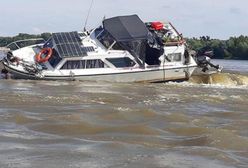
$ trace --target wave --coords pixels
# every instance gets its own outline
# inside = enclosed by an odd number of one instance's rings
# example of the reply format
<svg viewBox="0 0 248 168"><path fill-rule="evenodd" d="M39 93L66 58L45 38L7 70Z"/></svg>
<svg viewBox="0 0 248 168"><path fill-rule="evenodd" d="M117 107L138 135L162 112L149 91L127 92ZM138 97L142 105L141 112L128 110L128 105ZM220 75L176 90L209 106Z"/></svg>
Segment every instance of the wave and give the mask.
<svg viewBox="0 0 248 168"><path fill-rule="evenodd" d="M248 76L244 75L237 74L225 73L215 73L217 74L206 75L196 76L192 76L189 80L190 83L199 84L212 84L216 85L216 84L224 86L248 86Z"/></svg>

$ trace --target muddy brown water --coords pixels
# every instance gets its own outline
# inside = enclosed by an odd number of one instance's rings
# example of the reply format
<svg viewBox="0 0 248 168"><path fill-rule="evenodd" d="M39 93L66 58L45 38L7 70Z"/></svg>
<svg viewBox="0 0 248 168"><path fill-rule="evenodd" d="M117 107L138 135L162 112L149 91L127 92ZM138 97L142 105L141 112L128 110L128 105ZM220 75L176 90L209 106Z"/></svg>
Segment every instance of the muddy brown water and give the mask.
<svg viewBox="0 0 248 168"><path fill-rule="evenodd" d="M194 76L187 82L178 83L172 82L156 84L130 84L85 82L14 80L0 80L0 168L7 168L75 168L90 167L99 168L106 167L165 168L231 168L235 167L246 168L248 164L248 74L242 70L243 74L237 72L216 74L209 76Z"/></svg>

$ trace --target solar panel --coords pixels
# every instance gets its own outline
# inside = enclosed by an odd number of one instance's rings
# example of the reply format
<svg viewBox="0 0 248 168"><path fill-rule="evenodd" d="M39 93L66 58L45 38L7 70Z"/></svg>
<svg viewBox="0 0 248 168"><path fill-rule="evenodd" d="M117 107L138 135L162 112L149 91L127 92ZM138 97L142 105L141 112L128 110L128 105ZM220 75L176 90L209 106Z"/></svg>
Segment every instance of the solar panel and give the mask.
<svg viewBox="0 0 248 168"><path fill-rule="evenodd" d="M54 46L57 51L61 57L78 57L87 56L87 52L93 52L95 48L91 47L84 47L79 36L77 32L64 32L62 33L53 33L52 37L53 37Z"/></svg>

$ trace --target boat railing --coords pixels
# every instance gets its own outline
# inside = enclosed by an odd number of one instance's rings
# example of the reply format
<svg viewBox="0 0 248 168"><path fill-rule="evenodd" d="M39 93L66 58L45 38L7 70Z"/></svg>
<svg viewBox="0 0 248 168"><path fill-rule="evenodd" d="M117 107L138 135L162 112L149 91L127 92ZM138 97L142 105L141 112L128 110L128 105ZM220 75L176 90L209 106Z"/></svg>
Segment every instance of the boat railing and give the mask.
<svg viewBox="0 0 248 168"><path fill-rule="evenodd" d="M5 47L0 47L0 52L4 52L9 51L9 48Z"/></svg>
<svg viewBox="0 0 248 168"><path fill-rule="evenodd" d="M183 37L173 25L171 22L162 22L160 23L164 23L163 24L165 28L168 32L171 32L170 35L169 35L164 36L163 39L162 39L165 46L181 46L185 44L186 42ZM172 35L173 33L173 36L170 36Z"/></svg>
<svg viewBox="0 0 248 168"><path fill-rule="evenodd" d="M169 40L164 42L164 45L167 46L181 46L185 44L187 42L183 39L177 39L175 40Z"/></svg>
<svg viewBox="0 0 248 168"><path fill-rule="evenodd" d="M15 41L7 45L6 47L13 51L18 49L33 45L35 45L44 44L45 42L46 41L42 38L34 38L32 39L28 39Z"/></svg>

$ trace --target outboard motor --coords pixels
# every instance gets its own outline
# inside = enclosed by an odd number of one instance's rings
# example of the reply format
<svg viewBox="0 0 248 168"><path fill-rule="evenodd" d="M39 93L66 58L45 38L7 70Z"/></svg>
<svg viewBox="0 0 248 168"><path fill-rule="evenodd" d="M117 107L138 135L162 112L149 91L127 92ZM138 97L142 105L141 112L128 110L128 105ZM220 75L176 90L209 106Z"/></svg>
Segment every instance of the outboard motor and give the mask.
<svg viewBox="0 0 248 168"><path fill-rule="evenodd" d="M222 67L218 65L215 65L211 63L211 58L213 55L213 51L206 51L202 52L198 52L196 55L196 61L199 67L202 68L203 73L204 72L208 71L210 67L212 67L216 69L217 71L221 71L222 69Z"/></svg>

